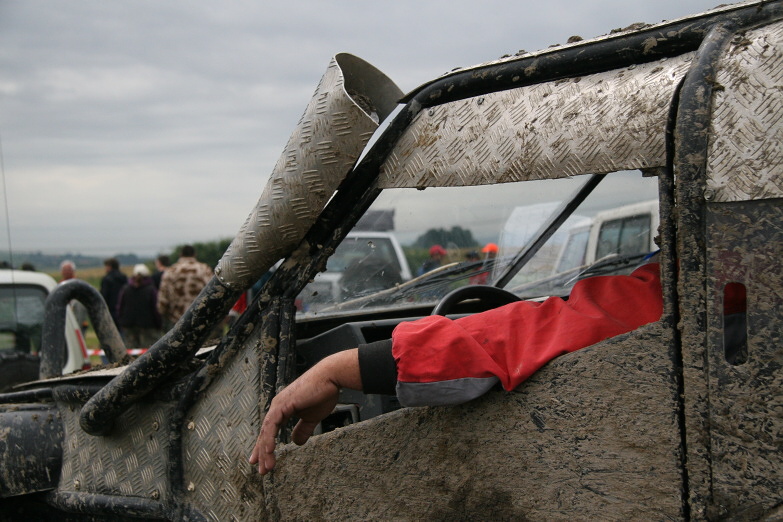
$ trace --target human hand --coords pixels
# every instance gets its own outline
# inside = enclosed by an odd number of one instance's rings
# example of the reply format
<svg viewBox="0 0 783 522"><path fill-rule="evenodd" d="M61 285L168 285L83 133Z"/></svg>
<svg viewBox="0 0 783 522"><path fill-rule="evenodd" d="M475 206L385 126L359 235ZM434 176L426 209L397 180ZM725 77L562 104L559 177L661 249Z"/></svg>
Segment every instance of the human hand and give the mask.
<svg viewBox="0 0 783 522"><path fill-rule="evenodd" d="M292 433L292 441L299 445L304 444L312 434L319 422L332 412L337 403L340 388L345 387L360 390L361 386L357 348L336 353L322 360L284 389L274 397L263 420L260 432L249 460L250 464L257 464L259 473L265 475L274 468L276 460L274 453L276 444L275 440L280 430L293 415L299 416L299 420Z"/></svg>

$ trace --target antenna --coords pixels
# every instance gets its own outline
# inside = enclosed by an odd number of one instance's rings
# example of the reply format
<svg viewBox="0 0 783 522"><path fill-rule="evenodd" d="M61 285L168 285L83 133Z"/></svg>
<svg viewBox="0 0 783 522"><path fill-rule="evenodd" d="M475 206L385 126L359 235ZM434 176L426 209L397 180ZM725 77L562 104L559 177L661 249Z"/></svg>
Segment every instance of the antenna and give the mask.
<svg viewBox="0 0 783 522"><path fill-rule="evenodd" d="M3 200L3 204L5 216L6 229L8 245L8 251L10 268L13 268L13 257L11 237L10 219L9 212L7 191L4 164L4 158L2 142L2 135L0 132L0 177L2 178Z"/></svg>
<svg viewBox="0 0 783 522"><path fill-rule="evenodd" d="M13 254L11 246L11 234L9 213L7 191L4 164L4 159L2 143L2 135L0 132L0 178L2 178L3 202L5 217L7 237L8 238L9 268L13 268ZM14 323L18 323L18 317L19 313L18 306L18 302L16 292L16 287L14 284L14 273L11 269L11 285L13 297L12 303L13 303L12 309L13 319Z"/></svg>

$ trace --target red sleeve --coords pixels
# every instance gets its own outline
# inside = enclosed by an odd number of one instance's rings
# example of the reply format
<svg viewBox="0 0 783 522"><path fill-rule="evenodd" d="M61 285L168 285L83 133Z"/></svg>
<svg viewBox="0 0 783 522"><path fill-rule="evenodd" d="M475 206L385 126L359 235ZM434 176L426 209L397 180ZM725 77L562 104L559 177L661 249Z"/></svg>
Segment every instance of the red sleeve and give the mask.
<svg viewBox="0 0 783 522"><path fill-rule="evenodd" d="M455 320L434 316L398 325L393 332L393 353L398 373L398 395L404 405L453 404L471 399L487 390L499 381L506 390L512 390L550 360L562 354L577 350L660 319L662 311L662 298L658 263L641 266L629 276L600 276L582 280L575 285L568 300L552 297L543 302L522 301L482 313ZM449 397L443 398L444 389Z"/></svg>

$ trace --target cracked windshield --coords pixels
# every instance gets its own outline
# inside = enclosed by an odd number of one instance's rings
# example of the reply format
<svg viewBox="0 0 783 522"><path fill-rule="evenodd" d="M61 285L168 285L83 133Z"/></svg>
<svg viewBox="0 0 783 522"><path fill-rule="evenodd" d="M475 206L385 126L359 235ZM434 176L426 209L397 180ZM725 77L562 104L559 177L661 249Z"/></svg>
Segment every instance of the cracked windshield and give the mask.
<svg viewBox="0 0 783 522"><path fill-rule="evenodd" d="M567 296L576 280L591 275L630 272L647 254L657 249L654 243L658 225L657 176L645 177L639 170L608 174L528 261L521 268L517 258L539 234L543 227L587 180L589 176L482 186L385 190L328 260L326 271L318 274L297 297L298 312L309 315L320 315L377 307L435 304L450 291L465 285L497 285L528 299L552 295Z"/></svg>

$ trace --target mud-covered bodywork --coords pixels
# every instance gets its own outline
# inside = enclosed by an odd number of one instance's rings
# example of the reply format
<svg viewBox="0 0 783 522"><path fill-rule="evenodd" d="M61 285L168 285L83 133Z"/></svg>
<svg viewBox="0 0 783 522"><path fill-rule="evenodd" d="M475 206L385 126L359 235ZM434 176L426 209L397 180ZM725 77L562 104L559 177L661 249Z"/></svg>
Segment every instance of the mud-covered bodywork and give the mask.
<svg viewBox="0 0 783 522"><path fill-rule="evenodd" d="M81 514L182 520L355 519L763 519L783 516L783 426L781 312L783 305L781 225L783 112L783 2L766 2L724 7L714 12L455 71L404 96L402 107L390 116L399 91L379 73L343 73L355 83L346 91L341 79L324 81L294 135L258 205L219 267L219 273L180 323L139 360L128 366L34 383L0 397L1 504L10 511L35 504ZM361 422L318 436L301 448L285 446L274 472L262 480L246 462L272 394L329 352L388 337L396 323L426 315L455 281L437 287L432 283L465 267L447 266L378 295L342 304L319 316L296 316L295 299L362 215L386 194L407 188L435 192L445 187L528 186L543 180L587 179L504 263L491 282L509 289L597 185L619 182L608 173L636 169L658 183L664 314L660 321L555 360L512 393L494 392L461 407L398 410L393 398L344 393L340 401L358 410ZM240 293L281 257L285 258L249 308L215 349L198 352L199 342ZM331 154L309 137L314 129L350 142L350 153ZM729 315L723 305L728 288L744 290L745 309ZM373 129L373 111L388 124L354 166ZM36 440L46 460L20 453L19 440ZM738 341L728 333L730 320L738 320L742 334ZM339 108L320 110L335 90ZM366 65L343 55L342 69ZM453 311L473 313L470 303ZM311 200L307 188L322 185Z"/></svg>

